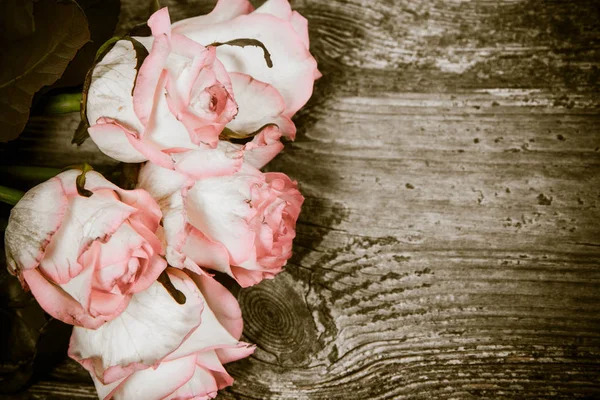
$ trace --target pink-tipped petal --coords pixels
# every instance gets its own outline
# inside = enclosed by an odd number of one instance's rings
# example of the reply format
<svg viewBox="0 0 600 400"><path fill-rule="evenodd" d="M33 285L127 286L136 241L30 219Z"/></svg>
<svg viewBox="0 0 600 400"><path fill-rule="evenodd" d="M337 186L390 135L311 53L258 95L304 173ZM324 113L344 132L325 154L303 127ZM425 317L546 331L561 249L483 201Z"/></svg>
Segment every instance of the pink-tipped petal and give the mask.
<svg viewBox="0 0 600 400"><path fill-rule="evenodd" d="M220 46L217 50L217 56L229 72L240 72L251 76L255 79L269 84L275 87L283 97L286 105L284 116L290 117L307 102L312 93L315 73L317 66L316 61L309 52L303 40L296 32L291 22L281 19L269 14L253 13L249 15L239 16L230 22L208 25L181 26L174 30L200 43L207 44L214 42L225 42L235 39L247 37L259 40L264 44L270 53L273 64L272 69L266 65L262 49L249 46L242 48L230 46Z"/></svg>
<svg viewBox="0 0 600 400"><path fill-rule="evenodd" d="M135 294L131 299L125 312L96 330L74 328L69 350L69 356L79 362L103 383L110 383L120 379L137 370L147 368L161 361L164 357L173 352L187 339L201 322L201 314L204 307L203 298L190 278L175 270L169 270L169 276L173 285L185 295L187 301L183 304L178 304L160 283L156 282L145 291Z"/></svg>
<svg viewBox="0 0 600 400"><path fill-rule="evenodd" d="M79 196L72 198L62 224L49 245L39 267L44 273L56 283L62 284L67 282L81 272L83 268L77 261L82 253L96 240L107 240L136 209L119 201L114 192L107 190L97 191L90 197ZM76 186L73 181L72 186Z"/></svg>
<svg viewBox="0 0 600 400"><path fill-rule="evenodd" d="M256 214L256 210L251 207L251 185L260 183L262 178L240 174L236 175L205 179L197 182L189 191L184 203L189 222L196 228L212 240L222 243L230 253L232 264L236 265L247 260L253 250L255 234L248 225L248 221Z"/></svg>
<svg viewBox="0 0 600 400"><path fill-rule="evenodd" d="M133 102L135 113L144 126L148 125L152 112L156 96L163 96L163 87L158 87L162 71L171 50L169 39L165 33L156 37L152 45L152 49L144 61L138 72L137 78L133 94Z"/></svg>
<svg viewBox="0 0 600 400"><path fill-rule="evenodd" d="M169 201L168 198L174 193L181 190L184 186L188 178L184 175L174 170L163 168L157 165L150 163L146 163L141 169L138 178L138 188L143 189L149 193L162 207Z"/></svg>
<svg viewBox="0 0 600 400"><path fill-rule="evenodd" d="M235 339L239 340L242 334L243 328L243 323L241 310L236 298L232 294L231 292L213 278L207 275L197 275L193 274L191 277L197 285L202 293L207 304L214 313L219 322Z"/></svg>
<svg viewBox="0 0 600 400"><path fill-rule="evenodd" d="M214 149L207 146L201 146L195 150L189 151L183 153L173 154L171 156L175 162L175 170L195 180L198 180L217 176L230 175L236 172L240 169L243 158L243 152L227 142L219 142L218 147Z"/></svg>
<svg viewBox="0 0 600 400"><path fill-rule="evenodd" d="M118 125L113 123L101 123L91 126L88 130L91 138L103 153L113 158L122 162L135 163L145 162L148 158L141 153L130 143L129 134Z"/></svg>
<svg viewBox="0 0 600 400"><path fill-rule="evenodd" d="M236 101L239 107L239 111L236 117L228 124L228 128L241 133L251 133L256 131L268 124L277 124L284 136L294 137L296 132L295 126L289 118L283 115L285 111L286 107L284 100L278 91L272 86L268 84L257 80L246 74L238 73L230 73L231 80Z"/></svg>
<svg viewBox="0 0 600 400"><path fill-rule="evenodd" d="M195 361L195 354L190 356L181 358L167 362L161 362L156 369L150 368L138 371L125 380L104 399L106 400L113 398L117 400L142 399L164 399L183 386L193 377L197 367Z"/></svg>
<svg viewBox="0 0 600 400"><path fill-rule="evenodd" d="M86 111L89 124L93 127L101 117L115 120L135 131L143 130L143 126L136 115L134 110L132 93L137 72L136 68L137 60L136 54L132 42L125 40L120 40L114 46L93 69L91 83L88 90ZM106 145L99 145L103 152ZM96 137L92 136L92 140L96 141ZM115 159L115 155L107 154ZM126 162L128 160L119 160Z"/></svg>
<svg viewBox="0 0 600 400"><path fill-rule="evenodd" d="M96 329L107 321L111 317L101 316L95 318L89 315L83 307L69 295L57 286L49 282L41 273L38 269L23 270L23 278L31 290L41 307L53 317L71 325L80 326L90 329Z"/></svg>
<svg viewBox="0 0 600 400"><path fill-rule="evenodd" d="M243 288L249 287L259 283L265 278L265 274L261 271L255 271L240 267L233 266L231 267L234 277L239 285Z"/></svg>
<svg viewBox="0 0 600 400"><path fill-rule="evenodd" d="M310 44L309 39L308 23L307 19L297 12L298 11L293 11L291 16L290 21L295 30L298 34L304 43L308 50Z"/></svg>
<svg viewBox="0 0 600 400"><path fill-rule="evenodd" d="M256 347L247 343L241 342L236 347L220 348L215 350L220 361L224 364L242 359L247 357L254 352Z"/></svg>
<svg viewBox="0 0 600 400"><path fill-rule="evenodd" d="M191 227L186 233L185 242L182 246L179 251L196 264L201 267L221 272L226 273L232 276L231 270L229 264L229 255L226 248L222 244L213 241L209 239L195 228Z"/></svg>
<svg viewBox="0 0 600 400"><path fill-rule="evenodd" d="M244 162L249 164L256 168L260 169L273 159L284 147L280 140L281 136L281 131L276 127L272 126L268 126L255 136L251 142L247 143L244 147Z"/></svg>
<svg viewBox="0 0 600 400"><path fill-rule="evenodd" d="M163 400L202 400L215 398L220 387L213 373L205 368L201 367L196 362L196 367L193 375L186 383L182 385L174 392ZM231 379L230 384L234 381Z"/></svg>
<svg viewBox="0 0 600 400"><path fill-rule="evenodd" d="M162 35L167 35L167 37L170 37L171 31L171 23L169 13L167 7L162 7L164 8L160 9L153 14L152 14L147 23L151 29L152 35L156 37Z"/></svg>
<svg viewBox="0 0 600 400"><path fill-rule="evenodd" d="M254 10L254 8L248 0L219 0L213 10L208 14L187 19L174 23L172 28L175 33L178 29L194 27L195 26L213 24L228 21L238 16L248 14Z"/></svg>
<svg viewBox="0 0 600 400"><path fill-rule="evenodd" d="M11 211L8 225L5 232L5 245L8 268L11 273L17 274L21 271L37 267L54 235L59 228L68 204L68 200L60 179L56 178L51 179L35 187L26 193Z"/></svg>

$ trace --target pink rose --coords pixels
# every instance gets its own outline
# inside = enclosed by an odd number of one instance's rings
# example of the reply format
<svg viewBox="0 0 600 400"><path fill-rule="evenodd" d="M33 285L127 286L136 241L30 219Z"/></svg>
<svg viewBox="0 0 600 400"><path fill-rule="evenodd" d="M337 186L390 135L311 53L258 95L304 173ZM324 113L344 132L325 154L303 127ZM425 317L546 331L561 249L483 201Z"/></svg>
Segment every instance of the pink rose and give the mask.
<svg viewBox="0 0 600 400"><path fill-rule="evenodd" d="M157 11L148 22L154 36L135 38L151 51L142 64L136 79L136 54L132 42L124 40L118 42L95 68L87 98L87 115L90 125L89 134L102 151L115 159L126 162L142 162L148 160L173 170L172 153L193 149L200 145L215 146L224 126L242 135L255 133L268 124L275 124L283 135L293 139L297 130L290 118L303 106L312 94L314 80L320 76L315 60L308 50L307 20L291 9L287 0L270 0L255 11L247 0L220 0L211 13L170 24L167 8ZM261 47L248 45L242 47L225 43L238 39L251 39L263 44L269 57Z"/></svg>
<svg viewBox="0 0 600 400"><path fill-rule="evenodd" d="M173 267L186 268L198 272L198 266L224 272L235 278L244 287L260 282L263 278L271 278L281 270L291 255L293 240L295 236L295 226L303 199L295 184L283 173L262 173L246 162L236 174L208 177L194 181L176 172L148 163L141 169L139 187L146 189L158 200L164 215L163 222L165 233L167 259Z"/></svg>
<svg viewBox="0 0 600 400"><path fill-rule="evenodd" d="M233 380L225 370L223 364L243 358L251 354L255 348L239 341L242 331L242 317L237 301L229 291L207 275L200 276L195 274L191 277L179 270L168 268L167 272L173 287L185 296L185 303L179 305L161 284L156 282L145 291L135 294L125 312L96 330L74 327L68 355L87 369L93 379L100 399L207 399L215 397L218 390L232 384Z"/></svg>
<svg viewBox="0 0 600 400"><path fill-rule="evenodd" d="M216 57L216 49L212 47L207 48L181 35L172 33L168 13L166 8L155 13L148 21L154 38L139 38L152 49L136 73L137 58L133 41L120 40L94 68L87 98L87 116L91 126L88 130L91 137L103 152L118 160L126 162L140 162L148 160L172 169L171 153L194 149L203 144L216 145L219 135L225 126L237 113L237 105L233 98L231 81L221 62Z"/></svg>
<svg viewBox="0 0 600 400"><path fill-rule="evenodd" d="M25 287L29 287L39 303L50 315L67 323L94 329L119 315L126 307L132 295L149 287L166 267L161 244L156 235L162 213L153 198L143 190L123 190L108 181L101 175L93 171L86 174L85 188L93 194L89 197L78 195L75 179L82 173L78 170L69 170L31 189L12 209L5 235L5 244L9 271L18 275Z"/></svg>

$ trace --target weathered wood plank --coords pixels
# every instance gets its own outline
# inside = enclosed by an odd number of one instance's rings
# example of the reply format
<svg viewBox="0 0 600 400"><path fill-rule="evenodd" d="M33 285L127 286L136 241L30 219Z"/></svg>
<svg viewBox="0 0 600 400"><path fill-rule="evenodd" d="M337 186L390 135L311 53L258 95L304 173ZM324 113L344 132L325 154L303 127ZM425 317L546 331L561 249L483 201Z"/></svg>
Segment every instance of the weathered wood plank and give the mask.
<svg viewBox="0 0 600 400"><path fill-rule="evenodd" d="M547 398L600 398L600 210L600 152L598 72L600 40L600 13L593 1L428 1L304 0L291 3L310 20L311 46L324 74L309 105L296 117L300 135L269 167L295 177L307 199L299 222L296 253L285 271L275 279L237 293L245 316L245 339L258 345L255 355L228 367L237 382L219 396L226 399ZM94 390L82 369L67 361L20 399L91 398ZM180 18L210 9L212 2L169 1ZM144 20L144 14L126 1L127 11L121 22Z"/></svg>

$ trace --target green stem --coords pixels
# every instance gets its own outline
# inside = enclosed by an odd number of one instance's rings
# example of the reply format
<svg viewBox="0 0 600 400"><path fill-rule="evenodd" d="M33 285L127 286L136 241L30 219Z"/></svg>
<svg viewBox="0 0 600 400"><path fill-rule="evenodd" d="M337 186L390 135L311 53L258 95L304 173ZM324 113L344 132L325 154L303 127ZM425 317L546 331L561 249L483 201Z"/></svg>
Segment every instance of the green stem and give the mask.
<svg viewBox="0 0 600 400"><path fill-rule="evenodd" d="M15 189L9 188L4 186L0 186L0 201L11 205L15 205L23 196L25 192Z"/></svg>
<svg viewBox="0 0 600 400"><path fill-rule="evenodd" d="M41 182L50 179L58 174L63 170L56 168L45 167L27 166L0 165L0 175L4 177L9 177L13 180L18 181L32 181Z"/></svg>
<svg viewBox="0 0 600 400"><path fill-rule="evenodd" d="M43 114L60 114L72 112L79 112L81 104L82 96L81 91L76 93L65 93L52 96L48 96L44 101L42 110Z"/></svg>

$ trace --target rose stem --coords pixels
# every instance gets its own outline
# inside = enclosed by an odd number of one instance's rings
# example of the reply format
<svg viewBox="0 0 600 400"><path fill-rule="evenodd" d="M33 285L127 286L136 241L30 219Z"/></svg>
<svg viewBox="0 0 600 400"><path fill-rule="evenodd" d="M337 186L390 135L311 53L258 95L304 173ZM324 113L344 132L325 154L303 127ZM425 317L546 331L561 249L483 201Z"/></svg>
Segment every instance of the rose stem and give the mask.
<svg viewBox="0 0 600 400"><path fill-rule="evenodd" d="M22 198L25 193L19 190L10 188L4 186L0 186L0 201L11 205L15 205Z"/></svg>

